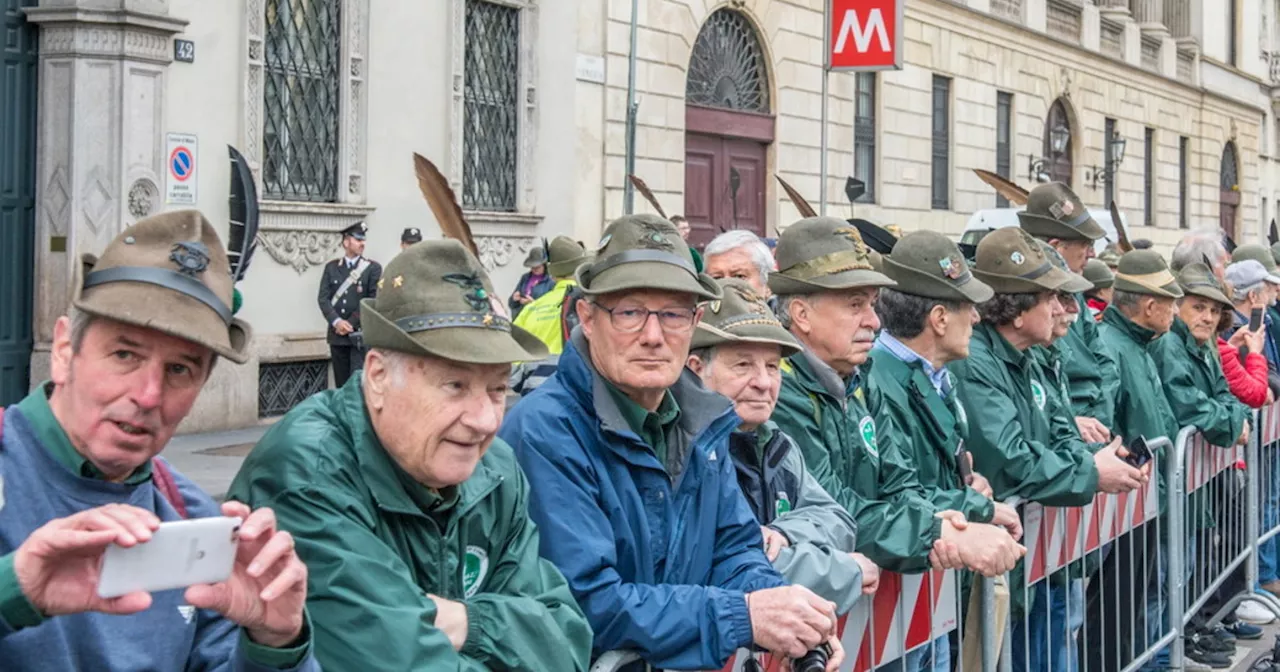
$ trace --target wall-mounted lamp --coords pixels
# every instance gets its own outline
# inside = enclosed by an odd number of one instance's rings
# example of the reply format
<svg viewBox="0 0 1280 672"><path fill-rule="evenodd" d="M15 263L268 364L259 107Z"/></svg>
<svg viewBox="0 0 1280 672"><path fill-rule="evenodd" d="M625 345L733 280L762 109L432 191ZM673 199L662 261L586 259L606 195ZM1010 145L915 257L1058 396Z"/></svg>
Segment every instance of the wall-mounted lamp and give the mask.
<svg viewBox="0 0 1280 672"><path fill-rule="evenodd" d="M1050 170L1051 165L1065 152L1070 138L1070 131L1067 126L1060 124L1050 130L1050 158L1038 158L1033 155L1029 155L1029 181L1034 182L1050 182L1052 178Z"/></svg>
<svg viewBox="0 0 1280 672"><path fill-rule="evenodd" d="M1109 140L1109 155L1110 159L1106 166L1102 167L1095 166L1086 170L1085 180L1095 189L1100 185L1114 178L1124 157L1126 145L1126 138L1116 135Z"/></svg>

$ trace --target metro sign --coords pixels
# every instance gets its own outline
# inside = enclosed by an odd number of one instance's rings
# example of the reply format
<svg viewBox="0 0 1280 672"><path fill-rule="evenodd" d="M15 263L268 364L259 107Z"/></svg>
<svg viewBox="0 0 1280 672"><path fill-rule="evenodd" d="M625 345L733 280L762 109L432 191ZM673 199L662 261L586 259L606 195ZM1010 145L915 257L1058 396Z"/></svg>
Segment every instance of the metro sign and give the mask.
<svg viewBox="0 0 1280 672"><path fill-rule="evenodd" d="M829 70L846 71L864 71L900 69L902 60L902 41L903 9L906 0L828 0L827 50L827 66Z"/></svg>

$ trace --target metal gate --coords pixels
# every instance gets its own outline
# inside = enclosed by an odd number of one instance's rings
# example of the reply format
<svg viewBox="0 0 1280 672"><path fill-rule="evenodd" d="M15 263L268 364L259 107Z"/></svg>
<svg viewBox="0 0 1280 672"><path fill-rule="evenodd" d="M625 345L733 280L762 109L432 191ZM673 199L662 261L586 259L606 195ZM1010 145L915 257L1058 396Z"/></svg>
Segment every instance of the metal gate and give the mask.
<svg viewBox="0 0 1280 672"><path fill-rule="evenodd" d="M0 0L0 149L0 406L11 404L25 396L28 386L29 364L32 346L32 303L34 275L37 48L38 32L36 26L27 23L21 8L36 5L38 0Z"/></svg>

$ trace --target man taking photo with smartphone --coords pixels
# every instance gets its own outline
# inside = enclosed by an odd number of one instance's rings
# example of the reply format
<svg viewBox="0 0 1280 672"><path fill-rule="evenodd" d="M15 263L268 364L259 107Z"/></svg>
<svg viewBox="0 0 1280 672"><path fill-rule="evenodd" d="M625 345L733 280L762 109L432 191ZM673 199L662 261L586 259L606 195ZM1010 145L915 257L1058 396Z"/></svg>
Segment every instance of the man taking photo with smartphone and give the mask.
<svg viewBox="0 0 1280 672"><path fill-rule="evenodd" d="M307 570L294 552L291 535L277 530L273 512L230 501L220 506L157 456L191 409L219 356L238 364L248 360L249 325L233 318L231 273L227 255L212 225L197 211L178 211L146 218L115 237L99 260L87 254L74 286L73 309L54 324L50 379L0 418L0 472L8 505L0 521L0 659L6 669L153 669L320 670L310 653L312 636L305 610ZM163 521L221 516L242 518L232 575L224 582L156 593L134 592L108 599L99 597L102 558L108 547L146 545Z"/></svg>

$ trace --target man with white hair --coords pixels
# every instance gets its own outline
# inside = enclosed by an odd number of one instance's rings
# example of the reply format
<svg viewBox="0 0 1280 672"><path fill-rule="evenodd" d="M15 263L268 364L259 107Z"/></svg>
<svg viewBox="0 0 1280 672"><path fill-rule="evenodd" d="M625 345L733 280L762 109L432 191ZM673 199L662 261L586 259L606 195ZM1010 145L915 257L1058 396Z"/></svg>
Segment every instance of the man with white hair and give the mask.
<svg viewBox="0 0 1280 672"><path fill-rule="evenodd" d="M733 278L744 280L761 296L769 296L767 281L774 264L773 257L768 247L756 234L746 230L733 230L721 234L713 239L704 249L705 269L707 273L718 280Z"/></svg>
<svg viewBox="0 0 1280 672"><path fill-rule="evenodd" d="M1231 257L1223 245L1224 234L1221 229L1214 227L1201 229L1188 233L1175 247L1171 255L1170 270L1176 272L1193 263L1202 263L1208 258L1214 274L1221 284L1224 280L1224 271Z"/></svg>

